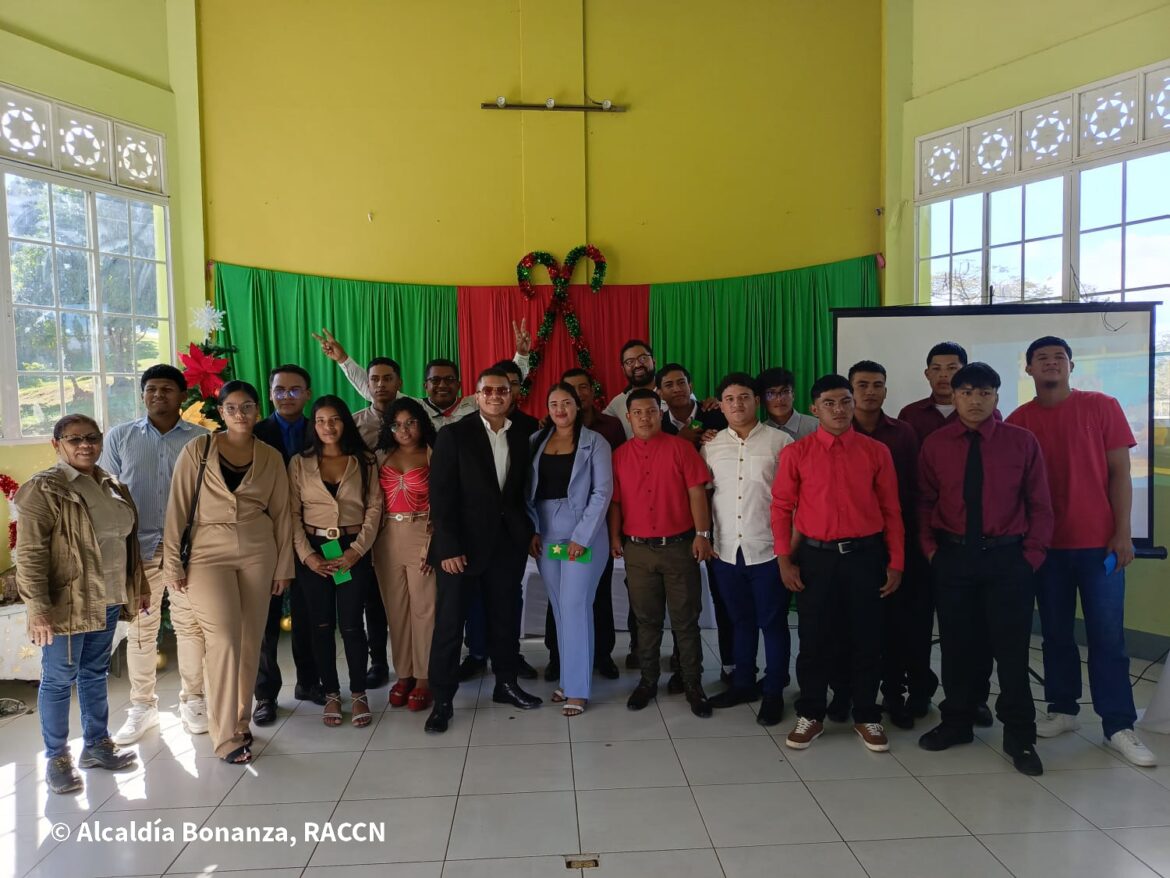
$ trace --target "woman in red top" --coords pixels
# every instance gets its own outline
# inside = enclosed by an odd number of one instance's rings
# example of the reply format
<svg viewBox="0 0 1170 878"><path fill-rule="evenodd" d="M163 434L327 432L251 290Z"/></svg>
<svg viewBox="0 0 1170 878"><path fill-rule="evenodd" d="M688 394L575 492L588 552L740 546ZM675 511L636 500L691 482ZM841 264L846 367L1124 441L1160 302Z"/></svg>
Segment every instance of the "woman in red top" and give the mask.
<svg viewBox="0 0 1170 878"><path fill-rule="evenodd" d="M433 700L428 684L428 665L434 624L436 577L427 559L431 535L429 491L429 462L437 431L417 400L400 397L387 409L379 442L380 478L385 500L384 524L372 554L390 631L392 657L398 680L388 694L391 707L407 706L412 711L428 710Z"/></svg>

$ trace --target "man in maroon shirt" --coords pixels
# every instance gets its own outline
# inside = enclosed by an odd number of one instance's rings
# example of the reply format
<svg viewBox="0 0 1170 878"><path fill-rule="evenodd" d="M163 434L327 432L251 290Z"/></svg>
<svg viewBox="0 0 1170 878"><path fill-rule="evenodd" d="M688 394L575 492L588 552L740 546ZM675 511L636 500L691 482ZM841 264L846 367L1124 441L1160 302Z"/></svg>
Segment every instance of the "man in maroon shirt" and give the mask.
<svg viewBox="0 0 1170 878"><path fill-rule="evenodd" d="M1054 520L1043 457L1036 437L1025 429L997 421L992 415L998 403L999 375L985 363L970 363L953 376L957 419L931 434L923 444L919 462L919 538L923 553L931 564L940 629L945 699L941 705L942 723L919 739L921 748L936 751L972 741L977 689L981 682L979 638L989 637L1001 687L995 710L1004 727L1003 747L1020 773L1036 776L1044 772L1035 748L1035 711L1028 674L1030 638L1035 594L1034 574L1043 562L1052 537Z"/></svg>
<svg viewBox="0 0 1170 878"><path fill-rule="evenodd" d="M876 701L881 672L881 626L874 621L882 611L881 601L899 588L904 562L904 532L893 461L886 446L851 429L854 407L849 380L841 375L825 375L812 386L812 411L819 421L817 432L782 449L772 491L772 529L784 587L796 594L800 641L796 670L800 693L796 702L797 722L785 741L792 749L804 749L823 732L827 691L842 638L848 643L854 727L868 750L885 751L889 748ZM794 546L793 529L800 535L798 548Z"/></svg>
<svg viewBox="0 0 1170 878"><path fill-rule="evenodd" d="M711 543L711 519L706 490L711 474L690 442L662 433L659 397L649 389L639 388L629 392L625 402L633 436L615 452L613 463L614 494L608 517L612 556L624 557L631 604L637 619L641 680L626 704L631 710L641 710L656 696L664 615L667 609L679 651L683 688L694 715L709 718L713 711L701 685L701 641L698 624L701 607L701 579L698 563L715 557Z"/></svg>

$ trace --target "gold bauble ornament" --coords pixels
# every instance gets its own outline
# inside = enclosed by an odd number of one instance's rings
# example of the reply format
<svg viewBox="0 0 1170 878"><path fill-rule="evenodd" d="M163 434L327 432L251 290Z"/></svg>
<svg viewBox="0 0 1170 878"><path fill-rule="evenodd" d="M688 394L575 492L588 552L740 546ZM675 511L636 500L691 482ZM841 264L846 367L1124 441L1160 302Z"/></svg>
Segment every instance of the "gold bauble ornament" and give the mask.
<svg viewBox="0 0 1170 878"><path fill-rule="evenodd" d="M156 652L156 670L162 670L166 668L168 663L168 658L167 654L160 650Z"/></svg>
<svg viewBox="0 0 1170 878"><path fill-rule="evenodd" d="M285 632L292 632L292 623L291 616L283 616L280 623L281 630Z"/></svg>

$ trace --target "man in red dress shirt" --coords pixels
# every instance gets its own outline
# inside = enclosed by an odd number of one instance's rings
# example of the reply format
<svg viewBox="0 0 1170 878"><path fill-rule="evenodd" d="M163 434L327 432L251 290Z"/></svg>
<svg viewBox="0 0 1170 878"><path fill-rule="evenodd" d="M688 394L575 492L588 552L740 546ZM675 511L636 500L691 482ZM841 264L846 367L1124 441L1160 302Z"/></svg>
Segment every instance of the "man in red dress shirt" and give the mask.
<svg viewBox="0 0 1170 878"><path fill-rule="evenodd" d="M854 728L868 749L881 752L889 749L876 700L881 673L881 601L899 588L904 562L904 531L893 462L888 447L853 430L854 403L848 378L826 374L812 385L812 411L819 421L818 431L782 449L772 491L772 527L782 580L788 590L796 593L800 643L796 671L800 694L796 702L797 722L785 741L792 749L804 749L823 732L827 691L842 635L848 644ZM799 547L794 545L794 528L799 535Z"/></svg>
<svg viewBox="0 0 1170 878"><path fill-rule="evenodd" d="M997 421L994 417L1001 377L986 363L972 363L959 370L952 379L957 418L930 435L923 444L919 462L919 538L923 553L931 564L941 640L944 699L941 724L920 738L921 748L936 751L972 741L978 688L981 683L980 638L989 637L1001 687L995 710L1004 727L1003 747L1021 773L1039 776L1044 770L1035 749L1035 711L1028 674L1035 572L1043 562L1052 535L1053 517L1046 472L1039 443L1029 431Z"/></svg>
<svg viewBox="0 0 1170 878"><path fill-rule="evenodd" d="M608 517L612 555L624 558L631 604L637 620L641 680L626 704L631 710L641 710L656 696L664 615L669 610L672 628L679 651L683 688L694 715L709 718L713 711L701 685L701 641L698 624L701 607L701 579L698 563L713 558L710 513L706 490L710 474L691 442L662 433L659 397L650 389L638 388L628 394L625 403L633 436L613 454L614 494Z"/></svg>

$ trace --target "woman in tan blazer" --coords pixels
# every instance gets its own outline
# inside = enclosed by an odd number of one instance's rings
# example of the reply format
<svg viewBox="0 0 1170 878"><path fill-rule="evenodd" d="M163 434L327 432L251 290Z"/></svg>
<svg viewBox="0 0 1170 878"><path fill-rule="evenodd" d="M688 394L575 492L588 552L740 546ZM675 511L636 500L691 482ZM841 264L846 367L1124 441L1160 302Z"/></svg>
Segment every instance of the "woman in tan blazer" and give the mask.
<svg viewBox="0 0 1170 878"><path fill-rule="evenodd" d="M251 761L251 695L258 668L259 650L271 596L282 594L295 575L287 473L280 452L252 437L261 401L254 387L244 381L230 381L219 393L219 411L226 429L189 443L181 452L174 470L163 541L163 581L186 594L205 638L209 730L216 754L228 763L245 764ZM185 571L180 556L180 544L194 504L189 563ZM202 483L195 498L202 463Z"/></svg>
<svg viewBox="0 0 1170 878"><path fill-rule="evenodd" d="M366 727L373 720L366 694L368 644L363 619L366 593L372 588L374 575L368 552L375 540L382 520L381 494L374 455L368 450L345 401L329 394L318 399L311 409L304 450L290 460L289 475L294 547L302 563L297 569L297 588L301 590L308 608L313 651L326 699L323 717L325 725L335 727L342 724L340 685L337 672L335 629L340 627L347 665L352 702L352 725ZM333 543L332 549L342 549L340 556L329 560L323 550ZM337 583L334 576L349 573L349 580Z"/></svg>

